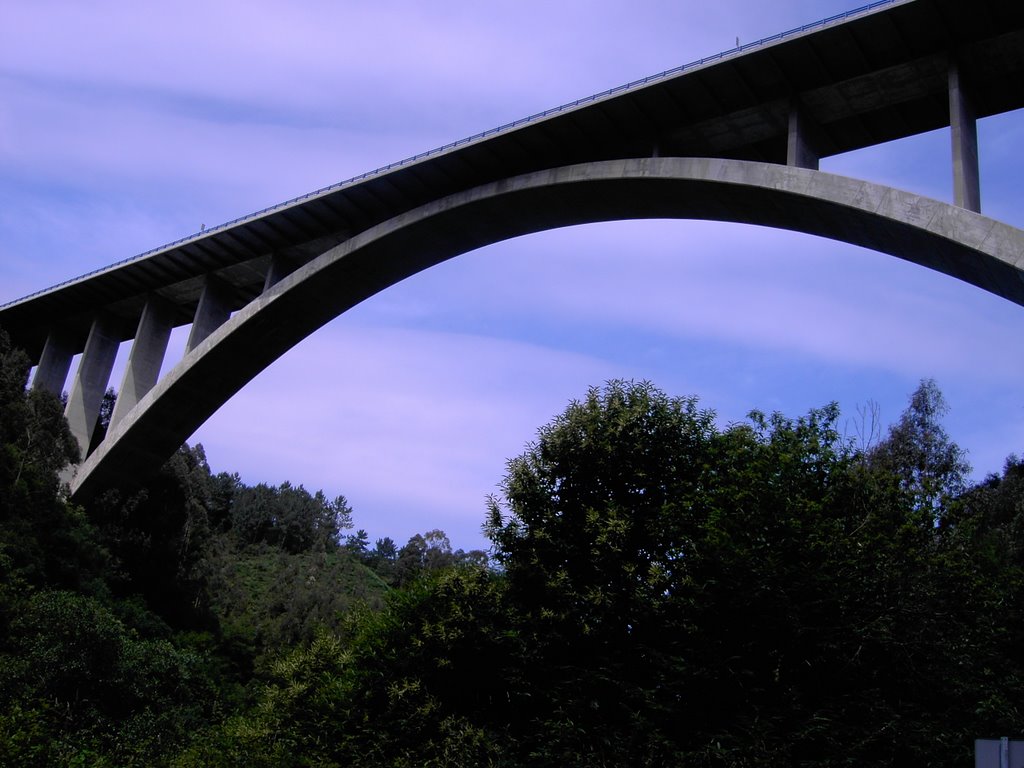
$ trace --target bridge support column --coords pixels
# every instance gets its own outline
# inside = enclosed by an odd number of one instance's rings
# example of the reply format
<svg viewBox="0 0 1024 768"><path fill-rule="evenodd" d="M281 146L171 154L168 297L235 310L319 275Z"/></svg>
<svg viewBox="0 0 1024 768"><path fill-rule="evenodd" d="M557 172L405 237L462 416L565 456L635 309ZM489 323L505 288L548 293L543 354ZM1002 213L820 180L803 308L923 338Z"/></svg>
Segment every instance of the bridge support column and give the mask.
<svg viewBox="0 0 1024 768"><path fill-rule="evenodd" d="M147 301L142 313L111 419L111 426L117 424L156 384L167 347L173 324L173 308L161 298L154 296Z"/></svg>
<svg viewBox="0 0 1024 768"><path fill-rule="evenodd" d="M206 280L197 308L190 334L186 346L185 355L193 350L230 317L230 310L228 300L228 288L223 282L210 274Z"/></svg>
<svg viewBox="0 0 1024 768"><path fill-rule="evenodd" d="M980 188L976 112L970 95L965 86L957 61L950 62L949 75L949 106L952 148L954 195L954 204L977 213L981 213Z"/></svg>
<svg viewBox="0 0 1024 768"><path fill-rule="evenodd" d="M787 165L790 166L815 170L819 169L819 154L813 147L813 143L811 139L812 123L798 103L794 103L790 108L787 150Z"/></svg>
<svg viewBox="0 0 1024 768"><path fill-rule="evenodd" d="M52 329L47 337L32 383L33 389L42 389L60 397L67 378L71 363L75 350L67 332L63 329Z"/></svg>
<svg viewBox="0 0 1024 768"><path fill-rule="evenodd" d="M295 265L291 260L279 255L273 255L266 277L263 289L264 293L295 269Z"/></svg>
<svg viewBox="0 0 1024 768"><path fill-rule="evenodd" d="M79 445L83 460L87 455L98 419L103 396L107 387L120 341L105 316L97 316L93 321L71 390L65 412L72 433Z"/></svg>

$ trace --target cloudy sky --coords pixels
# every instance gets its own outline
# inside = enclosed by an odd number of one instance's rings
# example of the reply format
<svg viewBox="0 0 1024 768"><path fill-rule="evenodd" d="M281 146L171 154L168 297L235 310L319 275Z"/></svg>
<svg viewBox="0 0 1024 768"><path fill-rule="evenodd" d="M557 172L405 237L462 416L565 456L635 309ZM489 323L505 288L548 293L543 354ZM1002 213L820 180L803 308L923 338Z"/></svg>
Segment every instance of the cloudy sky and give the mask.
<svg viewBox="0 0 1024 768"><path fill-rule="evenodd" d="M389 535L401 543L415 532L443 527L458 547L480 547L486 496L497 489L506 465L567 402L610 378L649 379L671 394L696 394L726 425L755 408L795 415L837 399L847 428L854 435L858 410L874 402L887 423L897 418L920 378L935 377L952 407L946 424L980 476L999 469L1008 453L1024 451L1024 309L949 278L880 254L793 233L706 222L647 221L579 227L521 238L461 256L374 297L300 344L227 403L192 439L204 444L213 470L238 471L246 482L290 482L347 496L371 538ZM154 2L6 0L0 10L0 303L284 200L517 118L855 7L846 0L457 1L355 0ZM821 168L951 200L949 131L940 131L823 162ZM980 122L983 213L1024 227L1024 115L1009 114ZM176 331L168 366L185 344Z"/></svg>

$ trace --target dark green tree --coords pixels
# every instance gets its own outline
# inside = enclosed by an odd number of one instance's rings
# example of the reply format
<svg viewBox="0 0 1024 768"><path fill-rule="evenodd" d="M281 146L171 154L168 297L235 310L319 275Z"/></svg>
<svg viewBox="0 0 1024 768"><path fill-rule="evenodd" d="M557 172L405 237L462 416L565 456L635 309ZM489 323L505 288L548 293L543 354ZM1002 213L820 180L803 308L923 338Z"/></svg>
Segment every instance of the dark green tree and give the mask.
<svg viewBox="0 0 1024 768"><path fill-rule="evenodd" d="M80 454L65 420L60 399L40 390L26 390L29 362L23 353L11 349L6 335L0 330L0 764L13 766L116 765L152 765L163 751L173 747L208 718L218 702L202 658L170 642L170 629L134 600L119 600L111 594L123 577L116 570L122 566L108 551L95 524L82 509L68 501L59 473Z"/></svg>
<svg viewBox="0 0 1024 768"><path fill-rule="evenodd" d="M332 549L338 547L341 531L352 527L352 510L344 496L339 496L330 502L321 490L311 495L302 485L294 487L286 481L280 487L272 487L262 483L252 487L242 486L235 491L231 511L231 532L238 544L244 546L261 542L280 547L288 552L297 553L307 551L313 548Z"/></svg>
<svg viewBox="0 0 1024 768"><path fill-rule="evenodd" d="M92 453L104 438L110 426L111 420L117 399L117 392L112 388L108 388L102 397L95 427L89 446L88 453Z"/></svg>
<svg viewBox="0 0 1024 768"><path fill-rule="evenodd" d="M0 328L0 494L0 513L54 494L57 488L59 472L70 463L77 462L79 458L78 447L63 417L63 410L59 399L42 390L26 390L31 363L23 351L11 347L8 335Z"/></svg>
<svg viewBox="0 0 1024 768"><path fill-rule="evenodd" d="M432 572L407 589L390 591L384 611L362 610L351 615L342 636L320 633L308 646L294 650L274 666L270 683L253 709L199 735L191 747L174 762L174 766L232 766L241 763L256 766L360 766L364 768L399 768L516 765L511 756L502 756L503 741L477 723L482 712L495 722L510 721L517 709L529 707L530 701L520 698L507 662L521 657L513 624L503 605L501 581L482 568L463 568Z"/></svg>
<svg viewBox="0 0 1024 768"><path fill-rule="evenodd" d="M936 523L942 509L966 490L970 469L964 453L949 436L942 423L942 419L948 412L949 408L935 380L925 378L911 396L909 404L896 424L890 428L887 436L867 456L869 463L882 471L884 477L896 484L897 491L907 496L911 507L924 519Z"/></svg>
<svg viewBox="0 0 1024 768"><path fill-rule="evenodd" d="M369 553L368 549L369 545L369 534L363 529L358 529L356 532L345 537L345 549L361 560L365 559Z"/></svg>
<svg viewBox="0 0 1024 768"><path fill-rule="evenodd" d="M94 597L63 591L43 590L33 594L13 624L5 647L0 653L0 756L4 765L57 766L81 764L148 766L207 721L217 706L218 695L199 656L164 639L144 639L115 616L110 607Z"/></svg>
<svg viewBox="0 0 1024 768"><path fill-rule="evenodd" d="M940 429L941 395L929 384L922 387L887 442L865 461L837 434L838 409L833 405L797 420L753 413L749 422L720 430L694 400L671 398L647 384L613 382L567 408L509 468L502 499L491 503L489 530L531 649L532 710L541 726L530 734L538 764L840 765L847 759L858 764L958 764L969 758L972 733L985 729L977 714L1004 700L1006 688L985 671L998 655L995 634L977 630L997 595L976 576L969 549L945 546L933 527L936 512L955 495L964 470L961 454ZM990 661L978 668L972 654Z"/></svg>
<svg viewBox="0 0 1024 768"><path fill-rule="evenodd" d="M149 608L177 627L205 627L212 621L208 609L205 566L211 539L210 520L212 478L202 445L191 447L185 445L167 461L158 474L150 478L128 478L123 486L109 489L88 503L87 510L90 517L100 529L103 542L117 561L118 571L112 582L119 596L139 595Z"/></svg>
<svg viewBox="0 0 1024 768"><path fill-rule="evenodd" d="M23 586L53 585L70 588L97 586L95 582L106 563L105 554L96 544L91 526L80 509L67 503L61 488L60 471L79 459L79 449L64 418L60 399L39 389L26 390L31 363L23 352L11 347L7 334L0 328L0 636L4 623L3 592L13 596Z"/></svg>
<svg viewBox="0 0 1024 768"><path fill-rule="evenodd" d="M467 565L487 567L488 559L486 552L478 550L465 551L461 549L453 549L449 538L445 532L439 529L433 529L423 534L414 534L399 551L391 563L383 560L382 564L392 584L403 586L407 586L423 575L440 571L456 566Z"/></svg>

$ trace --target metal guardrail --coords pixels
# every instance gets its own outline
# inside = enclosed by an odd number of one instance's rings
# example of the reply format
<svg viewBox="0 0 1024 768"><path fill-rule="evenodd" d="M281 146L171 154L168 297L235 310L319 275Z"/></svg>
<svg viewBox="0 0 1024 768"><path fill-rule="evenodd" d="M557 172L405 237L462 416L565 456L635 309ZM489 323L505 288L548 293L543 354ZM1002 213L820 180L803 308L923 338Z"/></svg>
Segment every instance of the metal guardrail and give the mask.
<svg viewBox="0 0 1024 768"><path fill-rule="evenodd" d="M647 77L619 85L604 91L533 114L417 154L240 217L234 219L116 262L0 305L1 310L35 297L181 245L239 225L315 197L319 197L391 171L452 150L587 104L593 103L638 87L669 78L714 62L718 62L779 41L874 11L881 7L898 3L905 0L876 0L869 4L714 54Z"/></svg>

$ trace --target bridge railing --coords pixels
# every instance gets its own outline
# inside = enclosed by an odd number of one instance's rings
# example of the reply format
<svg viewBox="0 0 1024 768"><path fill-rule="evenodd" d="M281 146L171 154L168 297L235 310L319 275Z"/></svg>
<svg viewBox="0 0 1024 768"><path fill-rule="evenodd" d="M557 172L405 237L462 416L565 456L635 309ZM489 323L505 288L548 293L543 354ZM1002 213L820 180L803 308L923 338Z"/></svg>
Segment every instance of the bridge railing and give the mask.
<svg viewBox="0 0 1024 768"><path fill-rule="evenodd" d="M167 250L188 242L289 207L311 198L321 196L420 161L572 109L582 105L592 103L637 87L655 82L801 34L871 12L881 7L898 3L906 0L876 0L869 4L748 43L636 80L530 115L388 164L288 200L186 236L166 244L116 262L0 305L1 309Z"/></svg>

